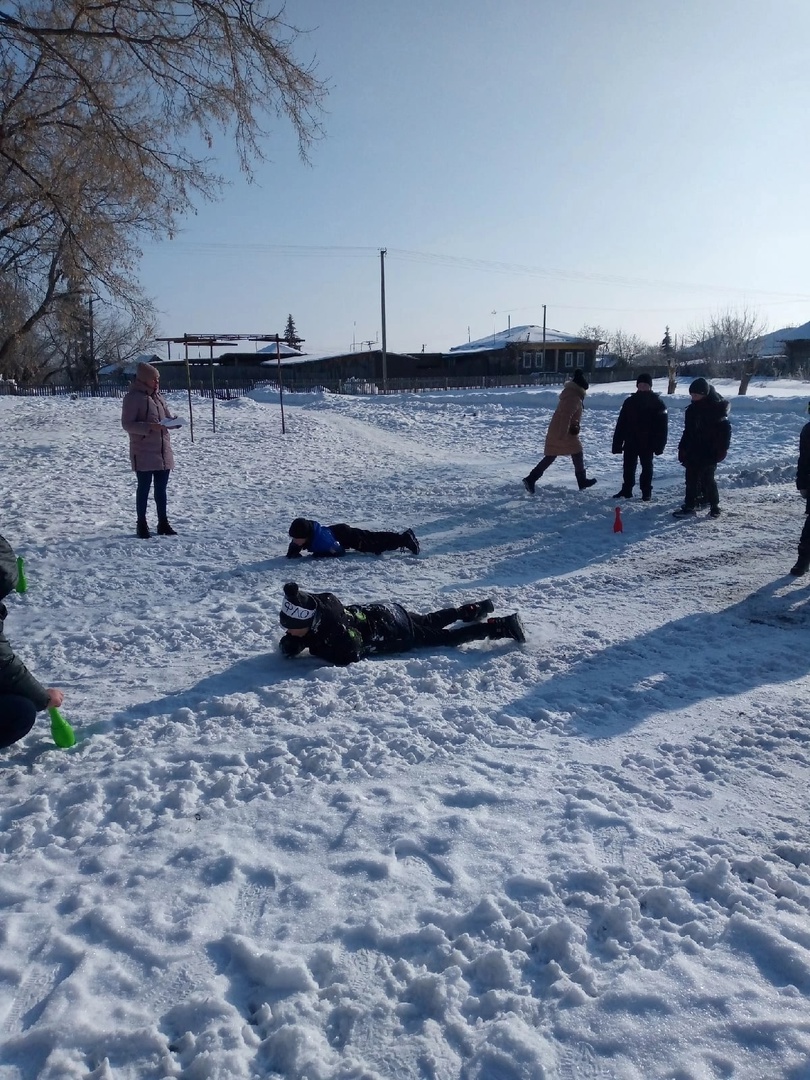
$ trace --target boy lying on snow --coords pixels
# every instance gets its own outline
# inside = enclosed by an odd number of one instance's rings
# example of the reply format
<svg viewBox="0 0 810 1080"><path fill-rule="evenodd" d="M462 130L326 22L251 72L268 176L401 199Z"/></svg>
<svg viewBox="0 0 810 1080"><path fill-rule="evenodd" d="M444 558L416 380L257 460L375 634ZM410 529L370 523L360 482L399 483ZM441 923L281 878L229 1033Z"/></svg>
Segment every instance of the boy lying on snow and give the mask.
<svg viewBox="0 0 810 1080"><path fill-rule="evenodd" d="M487 599L422 615L408 611L398 603L381 603L345 606L330 592L311 594L301 591L295 581L284 585L284 599L278 620L286 631L278 646L286 657L294 657L307 648L314 657L344 666L371 654L404 652L414 648L437 646L454 646L475 640L509 638L522 643L526 639L518 614L478 621L494 610L492 601ZM450 629L445 628L457 621L471 624Z"/></svg>
<svg viewBox="0 0 810 1080"><path fill-rule="evenodd" d="M63 701L63 694L59 689L43 687L16 656L3 631L7 610L4 604L0 603L0 748L9 746L23 738L33 727L37 712L51 706L59 708ZM16 588L18 576L17 561L13 550L4 538L0 535L0 599L8 595Z"/></svg>
<svg viewBox="0 0 810 1080"><path fill-rule="evenodd" d="M346 549L378 555L384 552L405 549L415 555L419 554L420 546L412 528L400 533L388 531L371 531L355 528L343 523L325 526L312 519L296 518L288 529L291 540L287 553L288 558L300 557L304 549L311 551L314 557L334 557L344 555Z"/></svg>

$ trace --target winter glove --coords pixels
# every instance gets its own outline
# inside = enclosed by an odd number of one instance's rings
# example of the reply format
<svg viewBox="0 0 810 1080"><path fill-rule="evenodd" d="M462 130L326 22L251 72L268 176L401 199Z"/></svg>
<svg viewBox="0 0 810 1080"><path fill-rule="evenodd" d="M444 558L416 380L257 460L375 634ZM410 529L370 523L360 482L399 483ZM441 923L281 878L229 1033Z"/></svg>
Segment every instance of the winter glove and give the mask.
<svg viewBox="0 0 810 1080"><path fill-rule="evenodd" d="M723 461L726 457L726 451L722 451L717 457L717 463L719 463Z"/></svg>
<svg viewBox="0 0 810 1080"><path fill-rule="evenodd" d="M808 495L808 489L799 489L799 493L801 497L807 499Z"/></svg>
<svg viewBox="0 0 810 1080"><path fill-rule="evenodd" d="M580 431L580 425L578 421L575 420L570 423L568 431L569 435L575 436L579 435Z"/></svg>
<svg viewBox="0 0 810 1080"><path fill-rule="evenodd" d="M302 553L302 549L300 545L296 544L295 542L291 542L288 548L286 555L287 558L297 558L301 557Z"/></svg>
<svg viewBox="0 0 810 1080"><path fill-rule="evenodd" d="M284 656L290 658L299 654L305 646L303 640L286 634L279 642L279 648Z"/></svg>

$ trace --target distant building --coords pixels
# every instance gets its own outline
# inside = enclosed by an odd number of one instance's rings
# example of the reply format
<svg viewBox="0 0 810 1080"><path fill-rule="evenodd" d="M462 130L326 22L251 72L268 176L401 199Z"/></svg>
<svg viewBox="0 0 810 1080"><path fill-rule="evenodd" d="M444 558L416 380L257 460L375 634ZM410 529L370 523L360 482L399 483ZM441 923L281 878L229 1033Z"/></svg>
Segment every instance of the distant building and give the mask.
<svg viewBox="0 0 810 1080"><path fill-rule="evenodd" d="M446 356L447 360L469 366L469 374L492 375L528 375L541 372L568 374L579 368L585 371L594 371L597 351L604 342L568 334L549 328L544 329L533 324L509 328L472 342L451 348Z"/></svg>

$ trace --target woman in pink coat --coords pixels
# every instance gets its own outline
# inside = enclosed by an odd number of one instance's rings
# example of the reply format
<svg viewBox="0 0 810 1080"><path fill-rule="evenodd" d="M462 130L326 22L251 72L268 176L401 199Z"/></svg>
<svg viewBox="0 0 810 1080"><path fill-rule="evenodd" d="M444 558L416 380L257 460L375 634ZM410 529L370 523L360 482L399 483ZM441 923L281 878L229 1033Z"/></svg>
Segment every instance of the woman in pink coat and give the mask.
<svg viewBox="0 0 810 1080"><path fill-rule="evenodd" d="M121 423L129 436L131 465L137 476L137 492L136 496L137 526L136 533L139 538L149 538L151 534L146 517L149 492L154 481L154 499L158 516L157 534L169 536L177 535L167 519L167 488L170 472L174 465L170 434L163 421L177 419L170 412L158 390L160 377L157 368L141 361L136 368L136 376L123 400Z"/></svg>
<svg viewBox="0 0 810 1080"><path fill-rule="evenodd" d="M573 374L572 379L564 385L557 407L549 425L545 441L544 457L522 481L527 491L534 494L537 481L558 456L571 456L579 489L583 490L594 485L596 480L587 478L582 445L579 436L584 397L590 385L581 370L577 369Z"/></svg>

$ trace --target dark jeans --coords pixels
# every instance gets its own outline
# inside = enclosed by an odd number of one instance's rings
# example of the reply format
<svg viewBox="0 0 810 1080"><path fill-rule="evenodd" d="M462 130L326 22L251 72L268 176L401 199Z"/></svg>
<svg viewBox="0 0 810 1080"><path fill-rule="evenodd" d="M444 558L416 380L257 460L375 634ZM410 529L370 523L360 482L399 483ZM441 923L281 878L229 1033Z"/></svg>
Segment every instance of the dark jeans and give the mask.
<svg viewBox="0 0 810 1080"><path fill-rule="evenodd" d="M639 485L642 495L650 495L652 491L653 463L654 456L653 452L642 452L635 450L625 449L623 453L623 491L627 494L631 494L635 483L637 465L640 460L641 466Z"/></svg>
<svg viewBox="0 0 810 1080"><path fill-rule="evenodd" d="M714 507L719 506L719 496L715 478L716 462L702 462L700 463L687 463L685 469L685 490L684 507L688 509L694 509L697 503L699 493Z"/></svg>
<svg viewBox="0 0 810 1080"><path fill-rule="evenodd" d="M26 698L19 695L3 694L0 697L0 748L8 747L22 738L30 731L34 724L37 711L33 702Z"/></svg>
<svg viewBox="0 0 810 1080"><path fill-rule="evenodd" d="M535 467L528 475L527 479L534 483L540 478L547 469L556 459L558 455L546 455ZM570 455L574 466L575 474L578 476L585 474L584 455L581 451L580 453Z"/></svg>
<svg viewBox="0 0 810 1080"><path fill-rule="evenodd" d="M343 523L328 526L336 540L345 548L365 553L380 554L384 552L399 550L403 545L402 534L388 531L370 531L355 528Z"/></svg>
<svg viewBox="0 0 810 1080"><path fill-rule="evenodd" d="M167 487L171 470L162 470L158 471L136 471L137 481L136 508L138 519L146 519L149 492L154 478L154 499L159 519L165 519L167 515Z"/></svg>

